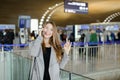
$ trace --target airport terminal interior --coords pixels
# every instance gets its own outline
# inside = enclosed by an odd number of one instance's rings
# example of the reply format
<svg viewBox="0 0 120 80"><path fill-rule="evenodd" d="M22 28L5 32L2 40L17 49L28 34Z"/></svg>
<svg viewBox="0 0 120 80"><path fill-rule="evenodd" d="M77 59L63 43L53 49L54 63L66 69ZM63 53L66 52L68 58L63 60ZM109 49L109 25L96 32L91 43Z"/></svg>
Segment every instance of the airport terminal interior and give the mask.
<svg viewBox="0 0 120 80"><path fill-rule="evenodd" d="M32 62L32 58L30 55L30 49L29 45L32 41L33 43L39 35L39 32L45 22L50 21L54 21L57 27L59 40L61 43L62 48L66 41L66 39L70 40L71 46L70 52L69 55L69 59L67 63L63 69L60 69L60 76L61 80L120 80L120 0L0 0L0 80L29 80Z"/></svg>

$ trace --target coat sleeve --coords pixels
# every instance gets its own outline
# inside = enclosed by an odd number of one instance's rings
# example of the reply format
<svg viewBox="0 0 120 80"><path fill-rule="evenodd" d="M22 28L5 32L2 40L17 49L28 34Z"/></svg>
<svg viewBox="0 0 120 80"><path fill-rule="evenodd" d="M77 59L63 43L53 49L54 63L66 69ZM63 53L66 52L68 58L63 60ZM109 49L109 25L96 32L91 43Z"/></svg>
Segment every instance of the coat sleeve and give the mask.
<svg viewBox="0 0 120 80"><path fill-rule="evenodd" d="M39 53L41 48L42 38L43 37L38 36L36 40L29 43L29 51L30 55L34 57L38 56Z"/></svg>
<svg viewBox="0 0 120 80"><path fill-rule="evenodd" d="M62 59L60 63L60 68L63 69L67 63L69 59L69 58L68 54L64 52Z"/></svg>

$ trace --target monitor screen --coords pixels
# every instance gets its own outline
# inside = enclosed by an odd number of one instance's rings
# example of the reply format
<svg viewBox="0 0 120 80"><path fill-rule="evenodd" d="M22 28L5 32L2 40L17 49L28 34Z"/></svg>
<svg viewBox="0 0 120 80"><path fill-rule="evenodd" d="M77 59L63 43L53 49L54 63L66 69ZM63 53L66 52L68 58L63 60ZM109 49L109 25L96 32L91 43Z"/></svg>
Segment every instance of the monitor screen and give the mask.
<svg viewBox="0 0 120 80"><path fill-rule="evenodd" d="M81 29L85 30L90 28L89 25L81 25Z"/></svg>
<svg viewBox="0 0 120 80"><path fill-rule="evenodd" d="M64 11L66 12L75 13L79 13L84 14L88 13L88 3L84 2L78 2L67 0L65 0L64 3Z"/></svg>
<svg viewBox="0 0 120 80"><path fill-rule="evenodd" d="M106 30L112 31L116 31L119 30L119 26L117 25L109 25L111 26L106 26Z"/></svg>

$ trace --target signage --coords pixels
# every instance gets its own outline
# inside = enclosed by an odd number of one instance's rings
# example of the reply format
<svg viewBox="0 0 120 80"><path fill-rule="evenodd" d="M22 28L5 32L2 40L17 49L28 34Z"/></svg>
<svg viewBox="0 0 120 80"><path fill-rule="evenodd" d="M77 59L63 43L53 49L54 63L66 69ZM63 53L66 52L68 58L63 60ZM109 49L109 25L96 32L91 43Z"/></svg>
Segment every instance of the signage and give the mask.
<svg viewBox="0 0 120 80"><path fill-rule="evenodd" d="M67 0L65 0L64 3L64 10L65 12L76 13L87 14L88 12L88 3L84 2L78 2Z"/></svg>
<svg viewBox="0 0 120 80"><path fill-rule="evenodd" d="M31 17L30 16L26 16L23 15L19 16L19 25L17 25L21 28L29 28L30 26Z"/></svg>

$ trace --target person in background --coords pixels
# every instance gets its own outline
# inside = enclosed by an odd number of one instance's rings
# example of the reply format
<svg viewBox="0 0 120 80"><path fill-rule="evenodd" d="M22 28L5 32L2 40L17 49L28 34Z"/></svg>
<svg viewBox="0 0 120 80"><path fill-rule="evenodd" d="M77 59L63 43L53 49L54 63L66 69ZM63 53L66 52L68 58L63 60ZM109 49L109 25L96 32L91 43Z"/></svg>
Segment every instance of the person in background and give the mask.
<svg viewBox="0 0 120 80"><path fill-rule="evenodd" d="M91 30L93 29L89 29L87 33L85 35L85 42L88 42L86 43L90 42L90 38Z"/></svg>
<svg viewBox="0 0 120 80"><path fill-rule="evenodd" d="M68 36L64 33L66 32L61 31L63 32L60 34L60 39L63 41L61 42L65 42L67 37Z"/></svg>
<svg viewBox="0 0 120 80"><path fill-rule="evenodd" d="M111 30L110 34L111 32L110 37L111 35L111 41L114 42L116 40L115 35Z"/></svg>
<svg viewBox="0 0 120 80"><path fill-rule="evenodd" d="M63 49L62 48L60 44L60 42L58 38L57 31L57 29L55 23L50 21L51 22L46 22L43 26L42 30L40 31L39 35L35 41L31 42L29 46L30 47L30 51L31 57L32 55L34 59L33 60L31 71L30 78L30 80L60 80L60 74L59 76L60 68L64 68L64 67L67 62L69 58L68 54L69 54L71 47L70 41L66 40L66 44L65 42ZM64 49L64 51L62 50Z"/></svg>
<svg viewBox="0 0 120 80"><path fill-rule="evenodd" d="M61 42L62 42L61 33L62 35L62 30L59 29L58 32L58 37L60 41Z"/></svg>
<svg viewBox="0 0 120 80"><path fill-rule="evenodd" d="M97 37L97 35L95 31L93 29L91 32L90 38L90 42L97 43L98 42Z"/></svg>
<svg viewBox="0 0 120 80"><path fill-rule="evenodd" d="M83 47L84 47L85 38L85 34L83 33L82 32L80 39L79 40L81 44L80 43L79 53L83 53L84 49Z"/></svg>
<svg viewBox="0 0 120 80"><path fill-rule="evenodd" d="M69 38L70 42L74 42L75 41L74 38L74 33L73 32L71 33L70 34Z"/></svg>
<svg viewBox="0 0 120 80"><path fill-rule="evenodd" d="M117 34L118 40L120 43L120 28Z"/></svg>
<svg viewBox="0 0 120 80"><path fill-rule="evenodd" d="M111 37L111 33L109 32L107 32L107 42L110 43L112 39Z"/></svg>
<svg viewBox="0 0 120 80"><path fill-rule="evenodd" d="M7 29L3 30L2 34L3 32L2 44L8 44L9 40L8 36L7 38L8 30Z"/></svg>
<svg viewBox="0 0 120 80"><path fill-rule="evenodd" d="M107 41L107 32L105 28L103 28L103 37L102 35L103 38L102 40L105 44Z"/></svg>
<svg viewBox="0 0 120 80"><path fill-rule="evenodd" d="M89 49L91 50L89 51L90 55L95 56L96 56L98 48L97 47L97 43L98 41L96 32L93 30L91 30L90 41L90 45L89 46L93 47Z"/></svg>
<svg viewBox="0 0 120 80"><path fill-rule="evenodd" d="M15 32L11 29L7 30L6 37L7 37L7 41L6 41L8 45L9 43L9 47L6 48L10 48L8 49L11 50L13 49L13 45L12 45L15 38L14 33Z"/></svg>
<svg viewBox="0 0 120 80"><path fill-rule="evenodd" d="M9 29L8 35L9 41L10 39L9 44L13 44L13 40L15 39L14 31L11 29Z"/></svg>
<svg viewBox="0 0 120 80"><path fill-rule="evenodd" d="M2 30L0 30L0 44L2 44L3 34Z"/></svg>
<svg viewBox="0 0 120 80"><path fill-rule="evenodd" d="M35 32L33 30L31 34L30 33L31 40L35 40L36 39L35 34Z"/></svg>
<svg viewBox="0 0 120 80"><path fill-rule="evenodd" d="M70 33L70 35L68 39L69 39L72 44L72 48L75 40L74 37L74 33L72 33L74 32Z"/></svg>
<svg viewBox="0 0 120 80"><path fill-rule="evenodd" d="M97 26L96 33L102 33L102 30L98 27Z"/></svg>

